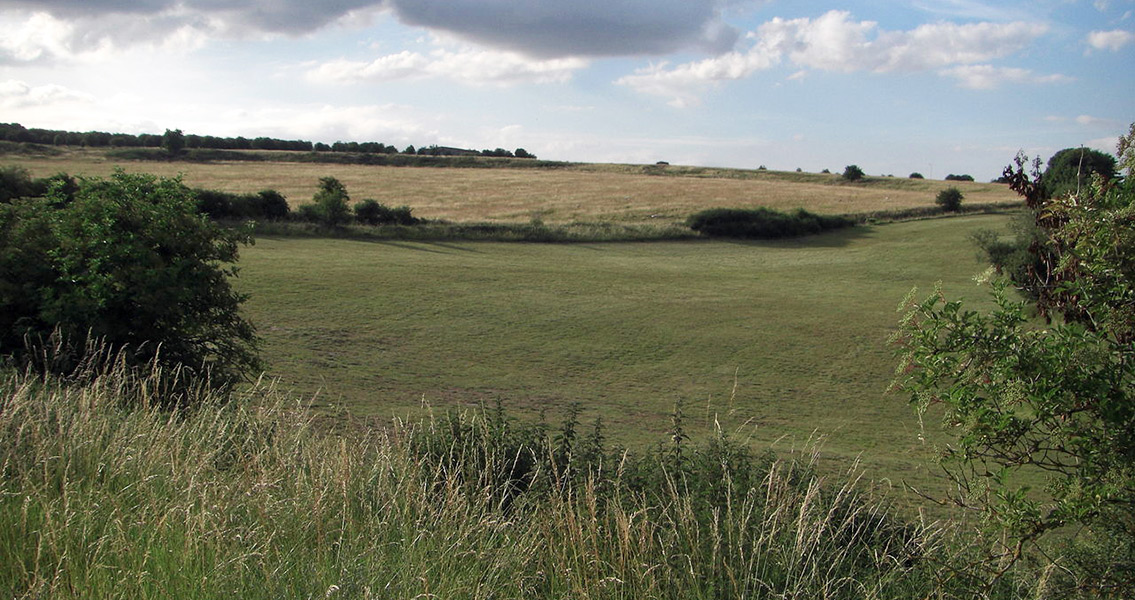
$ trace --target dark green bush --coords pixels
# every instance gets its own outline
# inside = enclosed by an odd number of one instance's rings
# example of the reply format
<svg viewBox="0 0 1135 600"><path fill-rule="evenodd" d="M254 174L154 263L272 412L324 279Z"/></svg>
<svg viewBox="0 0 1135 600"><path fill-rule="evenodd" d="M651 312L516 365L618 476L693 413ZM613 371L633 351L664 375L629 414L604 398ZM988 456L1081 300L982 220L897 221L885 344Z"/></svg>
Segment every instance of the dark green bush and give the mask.
<svg viewBox="0 0 1135 600"><path fill-rule="evenodd" d="M287 217L289 213L288 205L284 196L274 190L264 190L256 194L237 194L215 190L195 189L198 211L214 219L260 219L279 220Z"/></svg>
<svg viewBox="0 0 1135 600"><path fill-rule="evenodd" d="M842 175L842 179L849 181L857 181L862 179L866 174L856 165L848 165L845 169Z"/></svg>
<svg viewBox="0 0 1135 600"><path fill-rule="evenodd" d="M396 224L401 225L412 225L417 223L419 219L413 218L410 207L406 206L394 208L388 207L372 199L367 199L355 204L353 208L356 220L362 223L370 225Z"/></svg>
<svg viewBox="0 0 1135 600"><path fill-rule="evenodd" d="M709 209L692 215L687 221L687 225L693 230L710 237L728 237L754 239L774 239L815 234L854 225L854 221L846 217L817 215L800 208L792 213L783 213L764 207L753 209Z"/></svg>
<svg viewBox="0 0 1135 600"><path fill-rule="evenodd" d="M36 354L45 343L73 349L72 360L55 359L53 368L66 372L85 359L85 348L97 347L120 354L134 364L158 363L209 372L215 384L233 383L243 374L260 368L253 326L239 312L245 296L234 291L229 283L239 244L251 240L240 232L216 226L197 211L197 195L178 180L118 172L109 179L83 178L70 196L62 179L42 198L25 198L0 205L0 353L17 363L36 367Z"/></svg>
<svg viewBox="0 0 1135 600"><path fill-rule="evenodd" d="M945 211L950 212L956 212L960 210L964 195L959 189L951 187L939 192L934 202Z"/></svg>

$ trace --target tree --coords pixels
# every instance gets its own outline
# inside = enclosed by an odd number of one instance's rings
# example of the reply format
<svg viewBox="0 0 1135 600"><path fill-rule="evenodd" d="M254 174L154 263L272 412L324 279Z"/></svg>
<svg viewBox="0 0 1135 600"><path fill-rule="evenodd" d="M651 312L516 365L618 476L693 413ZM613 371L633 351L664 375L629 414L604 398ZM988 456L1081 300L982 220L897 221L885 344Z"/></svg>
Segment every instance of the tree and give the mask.
<svg viewBox="0 0 1135 600"><path fill-rule="evenodd" d="M958 188L950 187L939 192L936 197L935 203L945 211L950 212L956 212L960 210L964 195Z"/></svg>
<svg viewBox="0 0 1135 600"><path fill-rule="evenodd" d="M1109 179L1115 176L1116 159L1107 153L1080 147L1082 148L1066 148L1053 155L1049 160L1041 182L1041 187L1045 195L1051 198L1077 192L1086 187L1094 174Z"/></svg>
<svg viewBox="0 0 1135 600"><path fill-rule="evenodd" d="M1135 392L1135 202L1135 187L1099 177L1078 192L1054 198L1046 195L1038 164L1031 176L1025 172L1026 158L1018 157L1015 168L1005 169L1011 187L1025 199L1045 237L1034 250L1039 267L1028 274L1037 281L1034 300L1013 300L1006 280L996 279L992 285L995 308L987 313L966 309L960 301L947 300L940 291L910 307L898 334L902 359L896 386L906 392L921 414L940 410L944 425L958 436L942 455L942 465L957 487L950 501L981 512L1002 536L985 561L973 564L973 573L992 583L1034 546L1052 550L1049 533L1071 524L1081 527L1066 545L1053 585L1079 591L1094 590L1120 598L1135 595ZM1047 480L1043 491L1029 485L1038 476Z"/></svg>
<svg viewBox="0 0 1135 600"><path fill-rule="evenodd" d="M162 137L161 146L169 155L176 155L181 153L185 147L185 137L180 129L173 130L167 129Z"/></svg>
<svg viewBox="0 0 1135 600"><path fill-rule="evenodd" d="M318 190L314 196L312 204L302 206L301 214L320 223L333 227L338 227L352 221L352 214L348 204L349 198L345 186L335 177L322 177L320 181Z"/></svg>
<svg viewBox="0 0 1135 600"><path fill-rule="evenodd" d="M924 177L921 173L917 172L912 172L909 176L908 178L913 179L924 179Z"/></svg>
<svg viewBox="0 0 1135 600"><path fill-rule="evenodd" d="M53 337L66 350L37 366L66 372L85 358L84 349L101 345L101 350L119 353L134 364L180 365L209 376L213 385L229 385L260 368L254 327L238 311L247 297L232 290L230 279L235 276L238 244L252 242L246 234L219 227L197 212L195 194L178 180L118 171L110 179L81 179L70 198L62 177L55 179L45 197L22 199L0 206L0 354L19 364L35 365L36 349Z"/></svg>
<svg viewBox="0 0 1135 600"><path fill-rule="evenodd" d="M845 169L842 175L842 179L849 181L860 181L865 175L861 168L856 165L848 165Z"/></svg>

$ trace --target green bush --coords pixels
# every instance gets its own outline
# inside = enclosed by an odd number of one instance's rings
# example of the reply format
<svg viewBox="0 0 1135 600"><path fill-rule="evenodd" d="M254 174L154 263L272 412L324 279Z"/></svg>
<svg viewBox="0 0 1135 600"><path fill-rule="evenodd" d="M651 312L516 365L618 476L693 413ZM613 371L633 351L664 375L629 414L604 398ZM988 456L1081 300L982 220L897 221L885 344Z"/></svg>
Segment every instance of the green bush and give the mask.
<svg viewBox="0 0 1135 600"><path fill-rule="evenodd" d="M313 197L312 204L302 205L297 213L301 219L319 223L331 227L340 227L350 222L353 218L348 204L349 198L345 186L337 179L333 177L324 177L320 179L319 189Z"/></svg>
<svg viewBox="0 0 1135 600"><path fill-rule="evenodd" d="M854 221L846 217L817 215L800 208L792 213L783 213L764 207L753 209L709 209L692 215L687 221L687 225L693 230L710 237L726 237L756 239L772 239L803 236L846 227L854 225Z"/></svg>
<svg viewBox="0 0 1135 600"><path fill-rule="evenodd" d="M945 211L950 212L956 212L960 210L964 195L960 190L954 187L950 187L939 192L934 202Z"/></svg>
<svg viewBox="0 0 1135 600"><path fill-rule="evenodd" d="M82 361L87 348L94 342L136 364L156 360L163 364L210 372L218 385L234 383L242 374L259 368L253 327L238 311L246 296L234 292L229 283L239 243L251 241L245 234L220 228L198 213L195 194L178 180L117 172L109 179L82 179L71 197L65 179L56 179L45 198L24 198L0 206L0 354L23 364L66 371ZM72 349L47 364L35 365L37 353L47 343Z"/></svg>
<svg viewBox="0 0 1135 600"><path fill-rule="evenodd" d="M383 205L372 199L366 199L354 205L353 209L356 220L367 225L380 225L387 224L410 225L416 224L419 220L412 216L411 209L407 206L392 208Z"/></svg>
<svg viewBox="0 0 1135 600"><path fill-rule="evenodd" d="M993 310L969 310L961 300L947 300L940 290L910 307L895 338L902 348L897 387L906 392L921 415L932 409L957 438L940 462L951 482L950 501L983 513L997 543L967 569L976 580L996 581L1011 562L1029 557L1055 557L1054 577L1080 595L1135 598L1135 578L1130 575L1135 559L1135 521L1130 516L1135 497L1135 355L1135 192L1135 187L1097 179L1076 195L1049 198L1040 177L1025 172L1026 156L1004 171L1012 189L1024 197L1037 232L1028 243L1032 258L1024 265L1030 299L1022 302L1003 278L993 281ZM1005 255L1016 252L989 239L985 246ZM1067 558L1053 555L1053 544L1069 546ZM1039 476L1046 480L1042 487L1033 483ZM1038 315L1049 322L1038 327Z"/></svg>
<svg viewBox="0 0 1135 600"><path fill-rule="evenodd" d="M214 190L198 189L194 190L197 200L197 207L200 212L214 219L262 219L277 220L287 218L290 211L285 197L274 190L264 190L255 194L238 194Z"/></svg>
<svg viewBox="0 0 1135 600"><path fill-rule="evenodd" d="M845 169L842 175L842 179L849 181L860 181L866 174L856 165L848 165Z"/></svg>

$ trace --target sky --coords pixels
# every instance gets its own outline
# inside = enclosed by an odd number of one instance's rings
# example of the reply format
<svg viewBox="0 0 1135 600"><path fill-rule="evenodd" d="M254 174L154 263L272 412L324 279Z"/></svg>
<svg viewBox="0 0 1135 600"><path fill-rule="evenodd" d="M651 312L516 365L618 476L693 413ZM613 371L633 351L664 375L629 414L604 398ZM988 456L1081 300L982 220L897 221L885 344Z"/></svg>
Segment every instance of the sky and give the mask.
<svg viewBox="0 0 1135 600"><path fill-rule="evenodd" d="M984 182L998 176L1019 151L1046 159L1062 148L1084 146L1114 153L1117 138L1135 119L1135 0L916 0L851 0L838 4L801 0L60 0L0 0L0 121L50 129L143 133L180 129L188 134L303 139L316 142L375 141L400 147L435 145L480 149L521 148L549 160L674 164L837 172L854 163L870 175L921 173L931 178L967 173Z"/></svg>

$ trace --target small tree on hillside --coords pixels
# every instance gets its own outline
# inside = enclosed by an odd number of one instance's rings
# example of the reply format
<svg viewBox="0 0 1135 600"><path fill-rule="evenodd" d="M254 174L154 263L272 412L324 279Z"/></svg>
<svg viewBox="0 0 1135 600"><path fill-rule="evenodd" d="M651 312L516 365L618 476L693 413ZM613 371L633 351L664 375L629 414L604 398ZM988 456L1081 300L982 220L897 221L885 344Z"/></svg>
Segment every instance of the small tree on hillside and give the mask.
<svg viewBox="0 0 1135 600"><path fill-rule="evenodd" d="M935 200L936 204L942 208L945 212L956 212L960 210L964 195L958 188L950 187L939 192Z"/></svg>
<svg viewBox="0 0 1135 600"><path fill-rule="evenodd" d="M860 181L866 174L855 164L846 166L841 178L847 181Z"/></svg>

